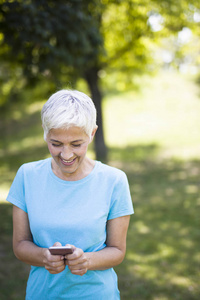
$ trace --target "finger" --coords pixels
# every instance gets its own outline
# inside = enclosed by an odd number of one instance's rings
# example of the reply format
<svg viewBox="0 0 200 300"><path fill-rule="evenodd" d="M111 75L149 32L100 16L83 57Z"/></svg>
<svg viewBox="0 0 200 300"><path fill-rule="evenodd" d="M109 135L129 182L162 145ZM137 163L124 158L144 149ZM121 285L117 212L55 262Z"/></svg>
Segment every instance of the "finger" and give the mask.
<svg viewBox="0 0 200 300"><path fill-rule="evenodd" d="M71 271L74 270L72 271L78 270L87 269L87 265L85 264L79 264L77 265L73 266L75 265L71 266L73 265L68 266Z"/></svg>
<svg viewBox="0 0 200 300"><path fill-rule="evenodd" d="M65 247L69 247L72 248L73 253L76 249L76 247L75 246L70 244L66 244Z"/></svg>
<svg viewBox="0 0 200 300"><path fill-rule="evenodd" d="M65 255L65 259L71 260L75 260L80 258L83 254L84 253L82 249L78 248L76 248L76 247L72 245L73 249L73 253L71 254L69 254Z"/></svg>
<svg viewBox="0 0 200 300"><path fill-rule="evenodd" d="M65 265L63 266L62 266L54 268L50 266L45 266L46 269L52 274L56 274L61 272L65 269Z"/></svg>
<svg viewBox="0 0 200 300"><path fill-rule="evenodd" d="M62 266L65 266L65 264L63 260L57 262L53 261L55 262L50 262L49 265L50 266L53 268L58 268Z"/></svg>
<svg viewBox="0 0 200 300"><path fill-rule="evenodd" d="M58 261L48 261L46 264L46 266L50 269L54 269L62 267L66 268L65 267L65 262L62 260Z"/></svg>
<svg viewBox="0 0 200 300"><path fill-rule="evenodd" d="M72 266L83 265L87 263L87 259L84 257L82 257L78 259L71 259L73 260L69 259L66 259L67 263L67 265Z"/></svg>
<svg viewBox="0 0 200 300"><path fill-rule="evenodd" d="M51 257L50 260L52 261L56 261L63 260L66 258L62 255L52 255L51 253ZM60 247L63 245L59 242L55 242L52 247ZM49 252L50 254L50 251Z"/></svg>
<svg viewBox="0 0 200 300"><path fill-rule="evenodd" d="M80 270L70 270L72 274L77 275L83 276L87 271L87 269L82 269Z"/></svg>
<svg viewBox="0 0 200 300"><path fill-rule="evenodd" d="M84 264L88 263L88 260L85 254L82 250L83 249L76 249L80 251L75 251L77 252L70 255L66 258L67 262L67 265L74 266L72 265Z"/></svg>
<svg viewBox="0 0 200 300"><path fill-rule="evenodd" d="M49 263L45 264L45 268L49 271L53 271L60 272L60 271L65 269L65 265L64 262L60 263L61 262L57 263L52 262L54 263Z"/></svg>
<svg viewBox="0 0 200 300"><path fill-rule="evenodd" d="M59 242L55 242L53 246L54 247L59 247L63 245Z"/></svg>
<svg viewBox="0 0 200 300"><path fill-rule="evenodd" d="M65 258L64 256L60 255L52 255L49 251L48 261L51 262L57 262L62 261L62 263Z"/></svg>

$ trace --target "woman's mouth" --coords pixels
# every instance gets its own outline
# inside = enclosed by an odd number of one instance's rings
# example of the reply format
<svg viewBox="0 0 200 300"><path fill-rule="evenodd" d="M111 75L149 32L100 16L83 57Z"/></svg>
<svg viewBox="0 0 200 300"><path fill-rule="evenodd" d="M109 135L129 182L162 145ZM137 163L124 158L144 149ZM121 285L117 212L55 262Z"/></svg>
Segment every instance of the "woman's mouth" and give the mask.
<svg viewBox="0 0 200 300"><path fill-rule="evenodd" d="M70 160L66 160L62 158L60 158L62 163L67 166L69 166L73 164L76 159L76 158Z"/></svg>

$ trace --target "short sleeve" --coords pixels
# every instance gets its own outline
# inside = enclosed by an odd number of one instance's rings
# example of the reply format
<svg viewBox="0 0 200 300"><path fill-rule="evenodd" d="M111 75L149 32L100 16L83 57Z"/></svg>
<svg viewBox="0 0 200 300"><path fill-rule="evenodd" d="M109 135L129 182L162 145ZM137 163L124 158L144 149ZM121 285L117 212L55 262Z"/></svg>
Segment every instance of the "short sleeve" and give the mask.
<svg viewBox="0 0 200 300"><path fill-rule="evenodd" d="M27 212L27 209L25 201L24 182L24 177L23 166L21 166L18 171L14 179L10 189L6 200L11 203L18 207L24 211Z"/></svg>
<svg viewBox="0 0 200 300"><path fill-rule="evenodd" d="M123 172L121 172L120 177L116 181L112 196L108 218L108 220L127 215L130 215L134 213L134 211L131 197L130 192L128 181L126 174Z"/></svg>

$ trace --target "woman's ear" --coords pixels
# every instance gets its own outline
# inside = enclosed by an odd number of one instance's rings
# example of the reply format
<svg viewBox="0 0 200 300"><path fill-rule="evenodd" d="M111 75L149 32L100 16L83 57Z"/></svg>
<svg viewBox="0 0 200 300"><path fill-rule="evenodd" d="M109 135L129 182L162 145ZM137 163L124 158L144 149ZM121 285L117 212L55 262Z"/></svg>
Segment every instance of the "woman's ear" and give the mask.
<svg viewBox="0 0 200 300"><path fill-rule="evenodd" d="M96 126L96 127L92 132L91 136L90 137L90 142L92 142L98 128L98 126Z"/></svg>

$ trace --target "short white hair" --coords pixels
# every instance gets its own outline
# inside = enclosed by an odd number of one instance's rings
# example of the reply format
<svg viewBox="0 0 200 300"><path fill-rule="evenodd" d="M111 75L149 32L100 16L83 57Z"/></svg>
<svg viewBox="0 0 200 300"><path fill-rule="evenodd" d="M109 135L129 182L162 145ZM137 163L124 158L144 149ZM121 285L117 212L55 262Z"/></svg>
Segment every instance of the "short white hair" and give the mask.
<svg viewBox="0 0 200 300"><path fill-rule="evenodd" d="M83 93L75 90L60 90L52 95L47 101L44 105L41 112L42 124L44 131L44 139L46 140L47 135L51 129L55 129L60 128L67 129L72 126L81 127L90 138L93 131L96 127L96 109L93 102L90 97Z"/></svg>

